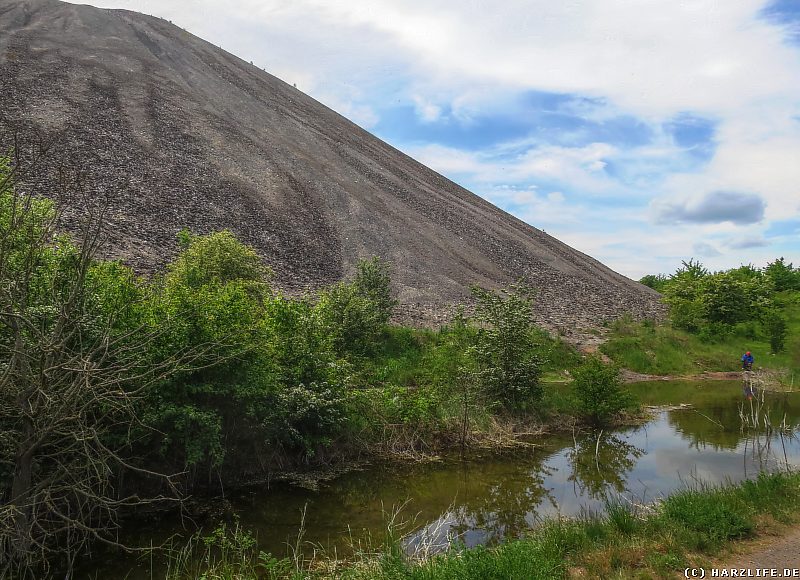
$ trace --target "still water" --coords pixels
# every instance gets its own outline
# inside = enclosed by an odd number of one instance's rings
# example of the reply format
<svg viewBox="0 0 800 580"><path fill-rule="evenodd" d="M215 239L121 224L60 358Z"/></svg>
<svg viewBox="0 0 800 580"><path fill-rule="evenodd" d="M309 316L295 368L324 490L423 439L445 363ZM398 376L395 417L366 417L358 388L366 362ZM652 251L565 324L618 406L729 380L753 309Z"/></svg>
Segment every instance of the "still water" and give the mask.
<svg viewBox="0 0 800 580"><path fill-rule="evenodd" d="M750 403L744 398L740 382L712 381L708 382L658 382L629 385L645 405L691 404L691 408L656 411L653 420L640 427L544 437L535 447L509 456L489 456L464 462L454 459L423 465L382 466L349 473L312 492L283 484L250 490L230 499L243 525L255 533L262 549L282 556L295 541L305 512L304 540L323 547L331 554L346 555L355 545L371 537L375 543L383 538L387 514L402 506L398 519L406 521L407 545L410 549L422 539L434 544L455 538L467 546L498 543L505 537L516 537L545 517L602 510L607 500L649 502L696 483L720 483L752 477L762 470L773 470L800 465L800 441L792 435L774 431L770 436L741 428L740 405L748 412ZM800 424L800 394L765 394L773 423ZM138 530L144 536L160 537L178 530L176 522L160 522L157 528ZM141 577L145 565L132 564L131 577Z"/></svg>

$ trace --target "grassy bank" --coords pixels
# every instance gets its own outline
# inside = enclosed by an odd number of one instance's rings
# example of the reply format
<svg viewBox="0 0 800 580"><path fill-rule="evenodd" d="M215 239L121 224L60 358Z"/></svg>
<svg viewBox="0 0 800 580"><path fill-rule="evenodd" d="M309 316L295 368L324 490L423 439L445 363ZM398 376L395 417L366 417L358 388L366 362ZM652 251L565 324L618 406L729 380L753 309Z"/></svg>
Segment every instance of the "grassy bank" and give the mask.
<svg viewBox="0 0 800 580"><path fill-rule="evenodd" d="M218 531L205 542L194 541L174 562L167 580L181 580L203 576L209 580L233 578L340 578L360 580L375 579L519 579L584 577L657 578L670 577L690 566L707 565L710 558L721 555L735 541L754 537L800 520L800 473L775 473L732 485L687 489L650 506L633 506L627 503L610 503L605 514L588 515L578 519L546 521L521 540L511 541L496 548L464 549L454 545L445 553L422 559L409 558L400 548L390 523L387 527L388 548L363 552L350 562L327 561L323 558L304 559L299 551L295 559L277 560L266 554L257 554L251 536L239 529Z"/></svg>
<svg viewBox="0 0 800 580"><path fill-rule="evenodd" d="M664 375L677 375L694 374L706 371L730 371L740 369L740 355L748 350L753 353L757 366L778 370L787 370L800 380L800 292L786 292L778 293L774 299L786 319L788 334L785 348L777 354L772 353L769 339L756 321L742 323L728 327L717 327L718 333L692 333L668 325L657 325L650 322L636 322L630 319L622 319L611 326L609 340L601 347L601 351L622 367L641 373Z"/></svg>

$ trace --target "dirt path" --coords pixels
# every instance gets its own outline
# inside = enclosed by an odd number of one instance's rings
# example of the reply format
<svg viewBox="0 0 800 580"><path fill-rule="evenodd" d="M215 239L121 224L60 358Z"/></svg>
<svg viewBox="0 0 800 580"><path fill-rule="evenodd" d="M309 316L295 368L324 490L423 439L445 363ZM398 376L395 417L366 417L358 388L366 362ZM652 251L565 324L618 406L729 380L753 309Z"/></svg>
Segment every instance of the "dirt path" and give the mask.
<svg viewBox="0 0 800 580"><path fill-rule="evenodd" d="M698 374L690 375L653 375L634 372L626 369L622 369L622 376L625 383L652 381L672 381L681 380L690 381L713 380L742 380L742 371L709 371Z"/></svg>
<svg viewBox="0 0 800 580"><path fill-rule="evenodd" d="M786 535L776 536L765 536L743 545L739 554L731 555L721 561L715 562L715 568L722 568L768 569L777 568L781 570L787 568L800 568L800 528L795 527L790 529Z"/></svg>

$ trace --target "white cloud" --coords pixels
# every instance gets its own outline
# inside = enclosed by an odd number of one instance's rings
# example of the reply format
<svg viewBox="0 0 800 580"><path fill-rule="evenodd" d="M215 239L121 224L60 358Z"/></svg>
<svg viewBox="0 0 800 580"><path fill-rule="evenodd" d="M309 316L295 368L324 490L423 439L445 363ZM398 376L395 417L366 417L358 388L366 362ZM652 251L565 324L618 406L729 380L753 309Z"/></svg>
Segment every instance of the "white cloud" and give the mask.
<svg viewBox="0 0 800 580"><path fill-rule="evenodd" d="M415 109L419 117L426 122L433 122L439 120L442 114L442 107L420 96L414 96L413 100L415 104Z"/></svg>
<svg viewBox="0 0 800 580"><path fill-rule="evenodd" d="M435 170L448 175L461 174L475 181L492 184L544 181L550 183L566 183L586 194L609 192L615 186L603 171L606 165L606 159L616 154L617 150L607 143L592 143L582 147L542 146L532 145L522 153L508 158L504 147L477 152L469 152L439 145L428 145L410 148L410 152L414 157ZM513 149L519 148L520 144L515 142Z"/></svg>
<svg viewBox="0 0 800 580"><path fill-rule="evenodd" d="M492 3L469 3L452 0L308 0L237 0L228 2L223 10L212 0L94 0L96 5L125 7L164 15L224 45L248 49L243 56L284 68L314 70L316 75L327 74L320 64L335 65L328 73L329 80L348 64L352 75L366 62L379 69L381 62L417 71L416 77L451 88L486 87L534 88L608 98L624 109L647 116L663 117L686 109L714 114L736 111L743 105L778 94L800 93L800 56L783 42L775 26L755 18L765 0L695 0L686 3L669 0L577 0L565 3L546 0L508 0ZM289 33L294 37L290 49L273 41ZM239 35L231 33L231 23L239 24ZM341 63L340 56L352 59Z"/></svg>
<svg viewBox="0 0 800 580"><path fill-rule="evenodd" d="M783 44L773 25L753 19L764 3L759 0L673 2L668 0L624 0L553 2L546 0L507 0L494 4L412 0L399 5L391 0L296 0L297 12L320 15L320 19L343 28L361 26L380 31L384 43L397 45L424 70L424 75L437 77L450 86L459 77L465 85L493 83L514 87L527 87L607 97L625 109L648 115L663 115L684 110L713 112L732 111L753 100L800 89L797 53ZM267 2L239 2L252 18L253 13L272 17L279 1Z"/></svg>
<svg viewBox="0 0 800 580"><path fill-rule="evenodd" d="M744 236L732 238L726 241L729 248L736 249L741 249L748 250L752 248L766 247L770 245L770 242L763 237L763 235L744 235Z"/></svg>

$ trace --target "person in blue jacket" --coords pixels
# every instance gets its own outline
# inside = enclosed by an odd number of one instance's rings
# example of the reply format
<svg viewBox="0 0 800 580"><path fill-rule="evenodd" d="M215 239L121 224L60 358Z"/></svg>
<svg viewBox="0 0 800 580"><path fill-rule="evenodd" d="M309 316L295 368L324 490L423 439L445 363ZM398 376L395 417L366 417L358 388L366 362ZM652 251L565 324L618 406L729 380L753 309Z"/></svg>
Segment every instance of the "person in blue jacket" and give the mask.
<svg viewBox="0 0 800 580"><path fill-rule="evenodd" d="M743 370L752 370L754 359L750 351L748 351L742 355L741 362L742 360L742 366Z"/></svg>

